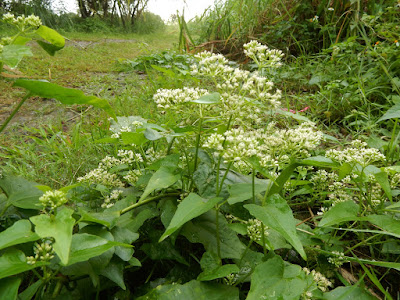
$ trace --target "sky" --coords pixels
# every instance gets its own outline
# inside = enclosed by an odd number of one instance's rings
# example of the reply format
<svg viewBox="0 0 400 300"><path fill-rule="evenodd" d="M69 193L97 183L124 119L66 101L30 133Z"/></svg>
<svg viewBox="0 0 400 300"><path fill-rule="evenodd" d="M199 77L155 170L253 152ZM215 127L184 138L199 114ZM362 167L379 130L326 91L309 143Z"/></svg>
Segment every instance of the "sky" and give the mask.
<svg viewBox="0 0 400 300"><path fill-rule="evenodd" d="M197 15L201 15L204 11L206 9L214 3L214 0L149 0L147 10L161 16L164 21L167 21L171 15L176 13L178 9L178 11L182 12L184 8L185 15L185 19L189 20ZM54 4L55 8L59 7L63 5L67 11L76 12L77 10L77 0L56 0Z"/></svg>

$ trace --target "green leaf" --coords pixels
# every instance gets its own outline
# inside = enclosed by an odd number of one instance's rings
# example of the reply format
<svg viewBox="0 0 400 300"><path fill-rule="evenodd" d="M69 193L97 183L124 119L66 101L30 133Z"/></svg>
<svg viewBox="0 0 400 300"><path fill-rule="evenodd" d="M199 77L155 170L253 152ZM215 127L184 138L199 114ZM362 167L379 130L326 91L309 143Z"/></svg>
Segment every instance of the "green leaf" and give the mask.
<svg viewBox="0 0 400 300"><path fill-rule="evenodd" d="M329 158L322 156L317 156L313 157L310 157L302 160L301 163L303 165L308 165L312 166L319 167L331 168L339 166L339 164L333 161Z"/></svg>
<svg viewBox="0 0 400 300"><path fill-rule="evenodd" d="M71 216L74 212L72 209L65 208L58 212L56 216L43 215L35 216L30 218L31 222L35 225L35 231L41 238L52 237L55 239L55 243L53 245L54 250L60 259L63 265L67 265L69 258L69 252L71 247L72 233L73 228L75 224L75 219Z"/></svg>
<svg viewBox="0 0 400 300"><path fill-rule="evenodd" d="M148 141L145 136L143 132L121 132L120 135L121 138L123 143L126 145L131 145L133 144L137 146L143 145L144 143Z"/></svg>
<svg viewBox="0 0 400 300"><path fill-rule="evenodd" d="M46 26L42 25L36 30L36 33L45 40L55 46L60 48L60 49L64 47L65 45L65 40L63 36L62 36L56 31Z"/></svg>
<svg viewBox="0 0 400 300"><path fill-rule="evenodd" d="M298 113L293 113L285 110L279 109L275 109L277 110L272 110L273 113L281 114L299 121L310 122L310 119Z"/></svg>
<svg viewBox="0 0 400 300"><path fill-rule="evenodd" d="M250 183L240 183L232 185L228 188L230 196L228 199L228 203L232 205L233 204L240 202L242 202L249 199L253 197L252 184ZM265 184L263 185L259 184L255 184L255 195L257 195L265 191L269 187Z"/></svg>
<svg viewBox="0 0 400 300"><path fill-rule="evenodd" d="M58 51L62 49L65 45L65 39L56 31L46 26L42 25L37 29L36 33L41 37L48 42L48 43L38 40L37 43L48 53L52 56Z"/></svg>
<svg viewBox="0 0 400 300"><path fill-rule="evenodd" d="M250 291L246 299L247 300L258 300L260 299L277 300L283 299L288 300L295 300L299 299L303 292L307 290L308 282L305 274L302 270L300 266L296 265L285 264L280 256L274 256L274 257L258 265L255 269L251 277L251 282Z"/></svg>
<svg viewBox="0 0 400 300"><path fill-rule="evenodd" d="M395 236L399 237L400 235L400 221L396 219L389 215L370 215L361 219L366 220L379 227L383 230L394 235Z"/></svg>
<svg viewBox="0 0 400 300"><path fill-rule="evenodd" d="M6 248L15 245L29 242L37 240L41 237L31 231L31 223L27 220L19 220L10 227L0 233L0 249Z"/></svg>
<svg viewBox="0 0 400 300"><path fill-rule="evenodd" d="M220 266L215 269L200 273L196 280L203 281L210 281L216 279L223 278L233 273L237 273L240 271L238 267L234 264L225 264L227 265Z"/></svg>
<svg viewBox="0 0 400 300"><path fill-rule="evenodd" d="M335 289L327 293L325 293L323 299L326 300L372 300L377 299L371 295L364 289L357 286L348 286L346 287L338 287Z"/></svg>
<svg viewBox="0 0 400 300"><path fill-rule="evenodd" d="M39 199L43 194L36 186L39 184L32 182L28 181L20 177L3 175L0 179L0 186L8 197L7 203L15 206L19 208L28 209L39 209L41 206Z"/></svg>
<svg viewBox="0 0 400 300"><path fill-rule="evenodd" d="M201 282L194 280L182 285L178 284L162 285L158 286L147 294L141 297L137 298L137 300L229 300L239 300L239 290L234 287L221 284Z"/></svg>
<svg viewBox="0 0 400 300"><path fill-rule="evenodd" d="M38 262L34 265L27 264L25 255L21 250L11 249L2 254L0 258L0 279L14 275L42 266L49 264L45 262Z"/></svg>
<svg viewBox="0 0 400 300"><path fill-rule="evenodd" d="M344 222L357 220L359 216L357 216L359 208L355 202L351 201L347 201L343 202L340 202L331 207L328 211L324 213L322 220L319 222L319 226L330 226Z"/></svg>
<svg viewBox="0 0 400 300"><path fill-rule="evenodd" d="M61 48L45 42L39 40L37 41L36 41L40 47L46 51L49 55L54 56L56 52L62 49L64 47L61 47Z"/></svg>
<svg viewBox="0 0 400 300"><path fill-rule="evenodd" d="M107 100L98 98L94 96L86 96L82 91L75 89L62 87L56 84L45 81L35 80L21 79L15 80L14 86L18 86L27 89L31 93L38 96L45 98L54 98L64 104L70 105L75 104L80 104L91 105L95 107L100 108L107 112L110 116L116 119L115 113L111 107Z"/></svg>
<svg viewBox="0 0 400 300"><path fill-rule="evenodd" d="M191 193L178 205L177 210L164 234L161 237L159 241L162 241L177 230L187 222L203 214L213 208L222 198L213 198L208 200L201 197L194 193Z"/></svg>
<svg viewBox="0 0 400 300"><path fill-rule="evenodd" d="M154 173L150 179L148 184L139 200L139 202L143 200L149 195L153 192L157 190L165 189L174 184L180 177L180 175L174 175L170 168L164 167L162 167Z"/></svg>
<svg viewBox="0 0 400 300"><path fill-rule="evenodd" d="M113 228L111 232L114 237L115 241L127 244L131 244L139 238L139 234L131 231L131 230L121 227L117 226ZM134 252L134 249L125 247L117 246L115 249L115 254L125 261L129 261L131 259Z"/></svg>
<svg viewBox="0 0 400 300"><path fill-rule="evenodd" d="M78 208L81 219L79 219L79 222L87 222L100 224L110 228L114 227L120 215L118 211L112 211L114 212L106 211L99 213L92 213L87 212L80 208Z"/></svg>
<svg viewBox="0 0 400 300"><path fill-rule="evenodd" d="M220 94L216 92L214 93L212 93L202 96L198 99L189 101L189 103L200 104L215 104L220 103Z"/></svg>
<svg viewBox="0 0 400 300"><path fill-rule="evenodd" d="M120 246L131 247L131 245L124 244L122 243L109 241L101 237L89 234L84 233L82 234L74 234L72 239L71 248L70 258L68 264L71 265L78 262L89 260L90 258L98 256L109 250L111 248L115 246Z"/></svg>
<svg viewBox="0 0 400 300"><path fill-rule="evenodd" d="M36 293L39 288L43 283L41 280L39 280L32 284L22 292L18 295L18 299L21 300L31 300Z"/></svg>
<svg viewBox="0 0 400 300"><path fill-rule="evenodd" d="M206 251L216 253L218 252L218 244L216 234L217 230L216 223L216 215L215 211L210 211L185 224L182 228L180 234L184 236L192 243L200 243L204 245ZM221 258L233 258L240 259L246 247L241 243L237 235L233 230L229 228L228 224L224 216L218 213L219 232L220 240L220 250Z"/></svg>
<svg viewBox="0 0 400 300"><path fill-rule="evenodd" d="M117 260L118 259L113 259L100 273L100 275L102 275L106 277L117 284L120 287L124 290L126 290L126 288L123 277L124 265L123 261Z"/></svg>
<svg viewBox="0 0 400 300"><path fill-rule="evenodd" d="M177 169L180 159L180 155L178 154L173 154L166 156L156 161L149 166L148 165L147 169L152 170L157 170L162 167L173 168Z"/></svg>
<svg viewBox="0 0 400 300"><path fill-rule="evenodd" d="M389 181L388 176L388 174L380 169L373 165L368 165L364 170L365 175L368 176L369 174L373 174L376 180L384 191L389 200L392 201L392 192Z"/></svg>
<svg viewBox="0 0 400 300"><path fill-rule="evenodd" d="M399 118L400 118L400 103L397 103L389 109L377 122L379 122L390 119Z"/></svg>
<svg viewBox="0 0 400 300"><path fill-rule="evenodd" d="M24 45L7 45L2 48L4 49L3 50L1 54L0 52L0 61L12 68L15 68L23 58L23 57L28 56L33 56L33 55L29 47Z"/></svg>
<svg viewBox="0 0 400 300"><path fill-rule="evenodd" d="M271 188L268 193L268 196L278 193L282 190L284 185L293 173L296 168L301 164L298 163L293 163L283 170L276 180L275 180L274 184Z"/></svg>
<svg viewBox="0 0 400 300"><path fill-rule="evenodd" d="M267 226L275 230L285 238L298 252L305 261L307 258L303 248L303 246L297 234L296 229L296 220L294 219L292 211L286 201L281 196L277 195L272 196L267 198L267 204L263 207L258 205L250 204L244 206L252 215L261 221Z"/></svg>
<svg viewBox="0 0 400 300"><path fill-rule="evenodd" d="M18 289L21 283L21 278L13 277L9 277L11 278L5 278L0 280L0 299L12 300L16 300L18 295Z"/></svg>

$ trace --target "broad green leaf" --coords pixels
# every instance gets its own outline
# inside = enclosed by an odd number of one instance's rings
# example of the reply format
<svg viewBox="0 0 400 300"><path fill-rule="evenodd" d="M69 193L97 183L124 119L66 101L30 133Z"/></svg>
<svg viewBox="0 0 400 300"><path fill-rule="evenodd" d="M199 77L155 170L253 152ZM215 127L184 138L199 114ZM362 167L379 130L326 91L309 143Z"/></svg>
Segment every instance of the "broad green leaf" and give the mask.
<svg viewBox="0 0 400 300"><path fill-rule="evenodd" d="M75 263L88 260L91 258L98 256L107 251L111 248L115 246L120 246L131 247L131 245L124 244L122 243L109 241L101 237L89 234L84 233L82 234L74 234L72 239L71 248L70 258L68 264L71 265Z"/></svg>
<svg viewBox="0 0 400 300"><path fill-rule="evenodd" d="M159 190L165 189L174 184L180 178L180 174L174 175L170 168L164 167L162 167L154 173L150 179L150 180L143 193L139 200L139 202L143 200L154 191Z"/></svg>
<svg viewBox="0 0 400 300"><path fill-rule="evenodd" d="M114 237L115 241L127 244L131 244L139 238L139 234L131 231L131 230L121 227L117 226L113 228L111 232ZM125 247L118 246L116 247L115 248L115 254L125 261L129 261L131 259L134 252L134 249Z"/></svg>
<svg viewBox="0 0 400 300"><path fill-rule="evenodd" d="M23 57L28 56L33 56L33 55L29 47L24 45L7 45L3 47L3 50L1 54L0 52L0 62L2 62L12 68L15 68L23 58Z"/></svg>
<svg viewBox="0 0 400 300"><path fill-rule="evenodd" d="M115 251L115 247L112 247L100 255L90 258L88 261L92 267L93 271L98 274L108 265L114 255ZM96 225L92 225L90 226L86 226L80 230L79 234L88 234L99 237L105 239L110 242L114 242L114 237L105 227Z"/></svg>
<svg viewBox="0 0 400 300"><path fill-rule="evenodd" d="M8 197L7 203L15 206L19 208L28 209L40 209L41 205L38 199L44 194L36 186L39 184L32 182L28 181L20 177L3 175L0 179L0 187L5 193Z"/></svg>
<svg viewBox="0 0 400 300"><path fill-rule="evenodd" d="M285 110L279 109L275 110L272 110L272 113L276 113L279 114L284 115L293 119L300 121L306 122L310 122L310 119L298 113L293 113Z"/></svg>
<svg viewBox="0 0 400 300"><path fill-rule="evenodd" d="M202 104L215 104L220 103L220 94L216 92L214 93L212 93L202 96L198 99L189 101L189 103Z"/></svg>
<svg viewBox="0 0 400 300"><path fill-rule="evenodd" d="M233 264L228 264L217 267L216 269L203 272L197 277L197 280L202 281L210 281L216 279L223 278L233 273L238 273L239 269L237 265Z"/></svg>
<svg viewBox="0 0 400 300"><path fill-rule="evenodd" d="M355 202L351 201L346 201L344 202L340 202L331 207L328 211L324 213L322 220L319 222L319 226L330 226L344 222L358 220L358 213L359 207Z"/></svg>
<svg viewBox="0 0 400 300"><path fill-rule="evenodd" d="M251 277L251 282L250 291L246 299L247 300L257 300L261 299L276 300L284 299L287 300L298 300L302 294L306 291L309 284L305 274L302 270L300 266L285 264L280 256L274 256L274 257L258 265L255 269Z"/></svg>
<svg viewBox="0 0 400 300"><path fill-rule="evenodd" d="M156 161L149 166L148 165L147 169L152 170L158 170L160 167L177 168L180 160L180 155L178 154L170 154L172 155L168 155Z"/></svg>
<svg viewBox="0 0 400 300"><path fill-rule="evenodd" d="M322 156L316 156L314 157L310 157L302 160L301 163L303 165L308 165L318 167L324 167L328 168L337 167L338 165L339 164L333 161L329 158Z"/></svg>
<svg viewBox="0 0 400 300"><path fill-rule="evenodd" d="M43 215L35 216L30 218L31 222L35 225L35 231L41 238L52 237L55 239L55 243L53 245L53 249L60 259L63 265L67 265L69 258L69 254L71 246L72 234L73 228L75 224L75 220L71 215L75 212L69 208L65 208L58 212L56 216Z"/></svg>
<svg viewBox="0 0 400 300"><path fill-rule="evenodd" d="M233 204L240 202L242 202L249 199L253 197L252 184L250 183L240 183L232 185L228 188L230 196L228 199L228 203L232 205ZM262 185L260 184L255 184L255 195L257 195L263 192L268 188L267 184Z"/></svg>
<svg viewBox="0 0 400 300"><path fill-rule="evenodd" d="M280 192L283 188L284 185L293 173L296 168L301 164L297 163L293 163L283 170L276 180L271 188L268 193L268 196L270 196Z"/></svg>
<svg viewBox="0 0 400 300"><path fill-rule="evenodd" d="M397 103L389 109L377 122L379 122L390 119L400 118L400 103Z"/></svg>
<svg viewBox="0 0 400 300"><path fill-rule="evenodd" d="M107 100L98 98L94 96L87 96L80 90L69 88L62 87L56 84L45 81L38 80L18 79L14 84L14 86L22 87L28 90L31 94L39 96L45 98L54 98L64 104L70 105L75 104L80 104L91 105L95 107L100 108L107 112L110 116L116 119L115 113L111 107Z"/></svg>
<svg viewBox="0 0 400 300"><path fill-rule="evenodd" d="M62 36L56 31L46 26L42 25L36 30L36 33L45 40L55 46L60 48L60 49L64 47L65 45L65 40L63 36Z"/></svg>
<svg viewBox="0 0 400 300"><path fill-rule="evenodd" d="M100 272L100 275L102 275L106 277L117 284L120 287L124 290L126 290L126 286L125 285L123 276L124 266L124 262L120 260L114 259Z"/></svg>
<svg viewBox="0 0 400 300"><path fill-rule="evenodd" d="M62 49L65 45L65 39L56 31L46 26L42 25L36 31L37 34L41 37L48 42L48 43L38 40L37 43L48 53L53 56L56 52Z"/></svg>
<svg viewBox="0 0 400 300"><path fill-rule="evenodd" d="M250 204L244 206L252 215L261 221L267 226L275 230L285 238L298 252L305 261L306 259L306 255L304 251L303 246L297 234L296 229L296 220L294 219L292 211L286 201L280 195L274 195L267 198L267 204L263 207L258 205Z"/></svg>
<svg viewBox="0 0 400 300"><path fill-rule="evenodd" d="M372 173L376 180L384 191L388 198L392 201L392 192L388 178L388 176L386 172L385 172L373 165L368 165L364 170L365 175L367 176Z"/></svg>
<svg viewBox="0 0 400 300"><path fill-rule="evenodd" d="M229 300L239 300L239 290L235 287L214 283L208 283L194 280L182 285L178 284L162 285L158 286L147 294L141 297L137 298L137 300Z"/></svg>
<svg viewBox="0 0 400 300"><path fill-rule="evenodd" d="M8 277L10 278L5 278L0 280L0 299L11 300L16 300L18 295L18 289L21 283L22 279L17 277Z"/></svg>
<svg viewBox="0 0 400 300"><path fill-rule="evenodd" d="M364 289L360 287L356 286L349 286L345 287L338 287L335 289L329 292L324 294L323 300L373 300L378 298L374 297L370 294Z"/></svg>
<svg viewBox="0 0 400 300"><path fill-rule="evenodd" d="M56 52L62 49L63 47L59 48L61 47L54 46L53 44L47 43L39 40L35 42L37 42L39 46L41 46L49 55L54 56Z"/></svg>
<svg viewBox="0 0 400 300"><path fill-rule="evenodd" d="M11 249L2 254L0 258L0 279L14 275L42 266L49 264L47 263L38 261L35 265L30 265L26 262L26 258L23 252L19 250Z"/></svg>
<svg viewBox="0 0 400 300"><path fill-rule="evenodd" d="M87 222L100 224L110 228L114 227L120 215L118 211L110 212L112 211L105 211L101 213L99 213L87 212L80 208L78 208L81 219L79 219L79 222Z"/></svg>
<svg viewBox="0 0 400 300"><path fill-rule="evenodd" d="M39 288L43 283L42 280L39 280L32 284L22 292L18 295L18 300L31 300L34 296Z"/></svg>
<svg viewBox="0 0 400 300"><path fill-rule="evenodd" d="M0 249L6 248L15 245L29 242L37 240L41 237L31 231L31 223L27 220L19 220L10 227L0 233Z"/></svg>
<svg viewBox="0 0 400 300"><path fill-rule="evenodd" d="M144 133L142 132L122 132L120 135L121 138L123 143L126 145L131 145L133 144L137 146L143 145L144 143L148 141L144 135Z"/></svg>
<svg viewBox="0 0 400 300"><path fill-rule="evenodd" d="M187 222L199 216L213 208L221 199L217 197L208 200L201 197L194 193L191 193L178 205L177 210L168 227L164 233L161 237L159 241L162 241L177 230Z"/></svg>
<svg viewBox="0 0 400 300"><path fill-rule="evenodd" d="M363 218L363 220L366 220L377 226L383 230L388 232L396 236L400 236L400 221L396 219L389 215L370 215L368 216Z"/></svg>
<svg viewBox="0 0 400 300"><path fill-rule="evenodd" d="M136 214L134 211L122 215L118 220L117 225L118 226L122 228L126 228L133 232L138 232L139 229L143 224L146 220L156 217L159 213L154 209L145 209Z"/></svg>
<svg viewBox="0 0 400 300"><path fill-rule="evenodd" d="M140 249L149 257L153 260L175 260L178 262L187 266L189 266L189 264L185 259L179 252L172 243L171 240L165 240L160 243L156 240L151 243L144 243Z"/></svg>
<svg viewBox="0 0 400 300"><path fill-rule="evenodd" d="M184 236L192 243L200 243L204 245L206 251L216 253L218 252L217 238L216 215L215 211L210 211L186 223L182 228L180 234ZM220 253L221 258L231 258L240 259L246 247L241 243L237 235L233 230L229 228L228 224L224 216L218 213L219 233L220 241Z"/></svg>
<svg viewBox="0 0 400 300"><path fill-rule="evenodd" d="M160 139L164 137L163 135L159 133L160 132L151 128L146 128L144 132L143 133L146 139L152 141L154 141Z"/></svg>

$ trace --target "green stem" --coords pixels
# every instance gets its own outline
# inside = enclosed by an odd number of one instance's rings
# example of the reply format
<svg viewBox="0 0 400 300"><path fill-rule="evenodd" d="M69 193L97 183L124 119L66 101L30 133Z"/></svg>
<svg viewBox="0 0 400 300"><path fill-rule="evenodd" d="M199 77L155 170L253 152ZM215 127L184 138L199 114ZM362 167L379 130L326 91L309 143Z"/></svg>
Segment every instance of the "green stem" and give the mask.
<svg viewBox="0 0 400 300"><path fill-rule="evenodd" d="M241 256L238 266L240 269L242 261L249 248L250 248L254 240L252 239L250 239L250 241L247 246L243 252L243 254Z"/></svg>
<svg viewBox="0 0 400 300"><path fill-rule="evenodd" d="M131 210L154 201L164 198L169 197L178 196L181 194L179 193L168 193L166 194L162 194L154 197L148 198L144 200L134 204L125 208L120 211L120 215L125 214L125 213L130 211Z"/></svg>
<svg viewBox="0 0 400 300"><path fill-rule="evenodd" d="M227 176L231 166L232 166L233 162L231 160L228 165L223 177L219 186L219 188L217 185L217 191L216 196L218 197L223 187L224 182Z"/></svg>
<svg viewBox="0 0 400 300"><path fill-rule="evenodd" d="M221 251L220 240L219 223L219 208L217 205L216 210L216 231L217 249L217 253L219 260L220 263L221 261Z"/></svg>
<svg viewBox="0 0 400 300"><path fill-rule="evenodd" d="M3 124L0 128L0 133L5 129L8 124L18 111L24 103L31 95L31 93L27 93L21 100L17 106L12 112L10 115Z"/></svg>

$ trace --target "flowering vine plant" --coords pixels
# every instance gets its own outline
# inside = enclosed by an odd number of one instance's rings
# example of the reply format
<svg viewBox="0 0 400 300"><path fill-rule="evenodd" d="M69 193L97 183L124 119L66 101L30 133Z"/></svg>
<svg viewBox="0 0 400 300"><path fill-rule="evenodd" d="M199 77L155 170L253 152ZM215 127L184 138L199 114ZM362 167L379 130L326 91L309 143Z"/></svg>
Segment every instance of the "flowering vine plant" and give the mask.
<svg viewBox="0 0 400 300"><path fill-rule="evenodd" d="M269 70L280 67L283 54L254 41L244 45L245 52L259 67L252 72L235 67L222 55L205 52L196 55L197 62L190 71L201 80L200 86L190 86L175 90L159 89L153 97L155 105L165 117L163 124L156 124L137 116L110 118L110 136L97 142L115 144L115 151L102 159L96 168L79 177L77 184L55 191L45 186L39 186L34 197L28 199L15 197L8 175L0 179L0 186L6 194L8 205L1 214L8 217L10 208L35 210L38 214L18 221L0 233L1 242L7 238L8 242L0 245L7 252L0 257L0 264L6 265L0 279L23 273L35 275L36 294L47 296L73 295L77 299L100 294L104 282L115 288L114 298L124 292L138 299L171 299L202 298L253 299L329 299L351 294L373 299L369 290L357 285L342 287L339 274L348 268L359 266L384 294L369 269L371 265L389 269L399 269L400 265L390 253L370 259L374 251L398 243L397 197L400 184L399 167L387 165L385 155L356 139L346 148L335 144L327 151L324 146L326 136L310 120L280 109L281 93L268 78ZM134 273L135 287L123 279ZM30 194L34 189L34 184L22 182ZM299 124L293 126L293 118L288 123L286 116L298 118ZM21 249L13 246L23 243L32 246ZM354 239L355 233L362 233L363 239ZM11 282L18 288L22 279ZM379 239L378 243L368 244L373 239Z"/></svg>

